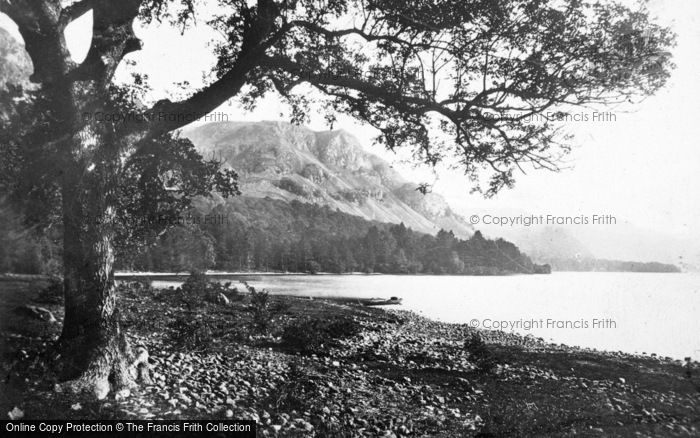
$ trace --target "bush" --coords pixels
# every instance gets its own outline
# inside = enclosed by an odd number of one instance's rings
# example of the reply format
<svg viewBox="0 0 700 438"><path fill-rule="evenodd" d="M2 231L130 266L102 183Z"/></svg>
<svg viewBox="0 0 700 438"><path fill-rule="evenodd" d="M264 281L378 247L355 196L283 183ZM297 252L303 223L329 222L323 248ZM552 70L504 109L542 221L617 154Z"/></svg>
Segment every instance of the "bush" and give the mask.
<svg viewBox="0 0 700 438"><path fill-rule="evenodd" d="M176 347L192 351L202 351L209 348L219 336L220 328L213 322L198 318L193 318L194 315L189 314L187 315L179 315L168 325L171 331L170 336L171 341Z"/></svg>
<svg viewBox="0 0 700 438"><path fill-rule="evenodd" d="M225 296L228 300L233 301L240 301L244 298L239 292L237 288L231 286L231 282L221 283L217 282L213 282L208 284L208 299L209 299L217 303L220 295Z"/></svg>
<svg viewBox="0 0 700 438"><path fill-rule="evenodd" d="M265 290L257 291L254 287L243 281L243 284L250 294L250 304L247 309L252 313L253 328L259 333L263 333L267 331L272 323L273 313L270 308L270 301L269 292Z"/></svg>
<svg viewBox="0 0 700 438"><path fill-rule="evenodd" d="M220 295L224 296L230 301L238 301L243 298L238 292L237 288L231 288L231 281L224 284L216 282L210 282L206 275L203 271L194 270L178 290L181 292L181 298L187 304L188 308L198 307L202 305L204 301L215 303L219 303Z"/></svg>
<svg viewBox="0 0 700 438"><path fill-rule="evenodd" d="M476 366L477 370L486 373L492 372L496 366L496 359L478 332L475 332L465 341L464 348L469 353L470 359Z"/></svg>
<svg viewBox="0 0 700 438"><path fill-rule="evenodd" d="M209 280L208 280L204 271L196 270L191 271L189 276L182 285L181 288L185 293L201 294L207 290L209 285Z"/></svg>
<svg viewBox="0 0 700 438"><path fill-rule="evenodd" d="M343 318L334 321L315 319L307 319L285 327L282 336L282 340L285 345L291 348L304 352L320 352L326 346L336 344L337 340L352 337L356 335L360 332L360 326L358 322L350 318Z"/></svg>

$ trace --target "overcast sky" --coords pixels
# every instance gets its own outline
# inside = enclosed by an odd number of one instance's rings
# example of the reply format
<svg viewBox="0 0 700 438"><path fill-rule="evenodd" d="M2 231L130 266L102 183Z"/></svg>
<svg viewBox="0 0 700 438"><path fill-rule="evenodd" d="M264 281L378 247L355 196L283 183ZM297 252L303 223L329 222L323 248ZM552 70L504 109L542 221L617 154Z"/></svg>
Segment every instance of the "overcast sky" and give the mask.
<svg viewBox="0 0 700 438"><path fill-rule="evenodd" d="M660 230L676 236L700 239L700 197L697 192L700 185L700 123L698 119L700 100L700 0L652 0L652 10L664 24L671 25L678 35L678 45L673 52L677 67L665 89L633 108L609 108L617 120L604 122L581 122L570 124L578 145L568 158L571 169L556 173L541 171L517 176L516 187L487 201L478 195L469 195L469 182L458 172L440 169L438 179L428 170L405 165L403 158L369 145L376 133L344 116L335 128L343 128L358 136L369 150L392 162L400 172L415 181L435 182L434 190L446 196L455 209L464 215L497 213L577 215L612 214L618 219L617 227ZM136 31L144 41L144 49L128 56L141 64L139 69L148 73L157 96L162 97L177 82L188 81L194 85L201 84L203 72L209 71L214 61L207 43L214 35L204 29L181 36L177 30L164 25ZM235 104L220 109L233 120L287 120L275 98L262 101L253 113L245 113ZM66 31L74 58L83 58L88 46L91 17L85 16ZM327 129L320 117L314 117L310 125L315 129ZM2 15L0 25L14 32L12 23Z"/></svg>

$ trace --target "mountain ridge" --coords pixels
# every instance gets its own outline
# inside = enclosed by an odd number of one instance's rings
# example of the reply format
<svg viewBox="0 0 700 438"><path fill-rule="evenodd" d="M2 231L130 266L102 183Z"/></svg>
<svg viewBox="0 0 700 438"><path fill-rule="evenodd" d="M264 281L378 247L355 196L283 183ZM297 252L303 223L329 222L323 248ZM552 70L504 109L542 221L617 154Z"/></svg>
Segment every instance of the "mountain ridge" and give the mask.
<svg viewBox="0 0 700 438"><path fill-rule="evenodd" d="M225 166L235 169L239 173L242 196L279 199L289 202L293 200L323 205L373 221L403 224L418 231L435 234L441 229L451 230L456 236L466 238L473 234L474 228L451 209L443 197L435 193L422 194L417 191L418 185L407 181L384 160L364 150L356 137L346 130L317 131L280 121L263 121L259 122L213 122L183 130L182 135L191 140L203 156L219 158Z"/></svg>

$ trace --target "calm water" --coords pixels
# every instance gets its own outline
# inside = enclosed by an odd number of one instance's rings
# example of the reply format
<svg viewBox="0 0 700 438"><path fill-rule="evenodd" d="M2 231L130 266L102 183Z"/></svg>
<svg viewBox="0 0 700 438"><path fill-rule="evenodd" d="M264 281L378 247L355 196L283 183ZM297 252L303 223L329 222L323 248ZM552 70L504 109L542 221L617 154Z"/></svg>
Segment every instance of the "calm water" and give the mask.
<svg viewBox="0 0 700 438"><path fill-rule="evenodd" d="M394 307L412 310L433 319L449 322L467 323L486 328L500 328L571 345L634 353L651 353L678 358L689 356L700 361L700 274L607 273L556 273L549 275L490 277L444 276L336 275L253 275L244 277L254 286L266 288L272 293L319 297L383 297L400 296L404 304ZM179 283L156 281L155 287L174 285ZM234 283L243 277L236 277Z"/></svg>

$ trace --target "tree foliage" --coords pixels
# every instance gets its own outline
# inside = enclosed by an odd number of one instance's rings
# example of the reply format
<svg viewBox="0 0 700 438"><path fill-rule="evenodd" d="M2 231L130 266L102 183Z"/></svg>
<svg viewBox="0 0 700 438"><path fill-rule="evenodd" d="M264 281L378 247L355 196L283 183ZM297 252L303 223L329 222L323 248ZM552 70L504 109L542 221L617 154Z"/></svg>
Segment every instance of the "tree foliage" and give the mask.
<svg viewBox="0 0 700 438"><path fill-rule="evenodd" d="M321 92L319 100L331 122L339 111L350 114L381 130L380 142L389 148L410 147L420 160L433 164L451 157L475 180L475 187L490 195L514 182L513 171L522 165L555 169L568 144L549 117L532 119L549 111L559 115L579 106L620 102L654 93L666 82L671 66L669 49L675 43L673 33L652 21L642 2L635 10L617 3L586 0L449 0L445 1L347 0L222 1L214 18L198 25L214 27L224 39L216 42L214 80L181 101L161 100L150 107L130 108L114 104L115 110L168 114L207 113L234 96L251 108L264 95L277 91L292 105L294 121L307 120L313 100L304 84ZM141 47L132 30L133 22L166 22L180 27L183 33L196 31L192 25L212 3L189 0L129 0L118 6L109 1L81 0L62 8L60 1L46 0L24 5L4 0L0 10L16 20L34 64L33 80L50 88L59 76L75 84L90 78L102 84L103 98L109 100L114 72L127 54ZM33 22L59 33L74 19L92 9L94 19L92 44L85 61L78 65L69 59L63 38L42 35ZM176 116L113 125L115 137L136 134L154 139L187 123ZM74 132L84 123L56 113L53 122L69 122L64 128L41 136L48 140L68 128ZM483 188L477 183L482 168L492 175ZM48 39L52 44L37 47Z"/></svg>

